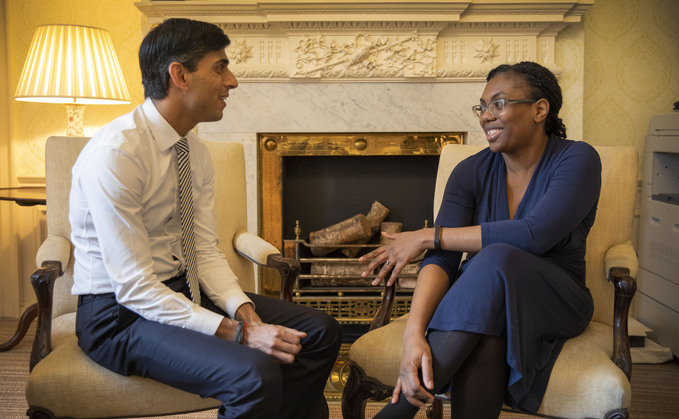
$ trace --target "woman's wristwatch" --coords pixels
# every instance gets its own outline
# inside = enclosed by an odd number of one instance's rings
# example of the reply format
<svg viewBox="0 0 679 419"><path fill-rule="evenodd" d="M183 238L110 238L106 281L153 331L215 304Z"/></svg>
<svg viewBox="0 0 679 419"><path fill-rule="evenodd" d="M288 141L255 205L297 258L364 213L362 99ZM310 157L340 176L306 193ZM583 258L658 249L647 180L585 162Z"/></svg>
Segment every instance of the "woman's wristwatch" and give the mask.
<svg viewBox="0 0 679 419"><path fill-rule="evenodd" d="M442 228L439 224L435 226L434 239L434 246L435 250L441 250L441 243L440 245L441 233Z"/></svg>

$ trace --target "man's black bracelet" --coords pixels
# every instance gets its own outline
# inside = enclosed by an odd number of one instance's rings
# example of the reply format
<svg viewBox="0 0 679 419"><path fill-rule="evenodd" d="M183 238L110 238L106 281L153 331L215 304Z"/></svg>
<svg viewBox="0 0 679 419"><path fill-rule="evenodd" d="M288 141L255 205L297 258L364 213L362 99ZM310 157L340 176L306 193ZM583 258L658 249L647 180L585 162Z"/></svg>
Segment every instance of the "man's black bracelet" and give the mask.
<svg viewBox="0 0 679 419"><path fill-rule="evenodd" d="M434 235L435 233L434 242L434 246L435 250L441 250L440 240L441 236L441 227L440 225L436 225Z"/></svg>
<svg viewBox="0 0 679 419"><path fill-rule="evenodd" d="M244 335L244 328L245 324L243 321L239 321L237 327L235 335L234 341L239 344L243 344L242 343Z"/></svg>

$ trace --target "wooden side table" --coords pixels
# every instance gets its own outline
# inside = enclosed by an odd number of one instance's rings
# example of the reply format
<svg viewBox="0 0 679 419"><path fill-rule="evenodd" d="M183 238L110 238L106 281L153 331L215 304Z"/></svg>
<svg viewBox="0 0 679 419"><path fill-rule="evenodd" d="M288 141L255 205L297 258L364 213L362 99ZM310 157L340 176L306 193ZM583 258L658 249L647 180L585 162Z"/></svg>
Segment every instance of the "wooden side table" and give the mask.
<svg viewBox="0 0 679 419"><path fill-rule="evenodd" d="M46 205L46 187L14 187L12 188L0 188L0 200L12 201L21 206L25 206ZM33 320L37 317L38 311L37 305L35 302L25 310L20 319L15 334L7 342L0 344L0 352L8 351L17 345L23 338L26 334Z"/></svg>
<svg viewBox="0 0 679 419"><path fill-rule="evenodd" d="M0 200L13 201L21 206L46 205L46 189L43 185L42 187L22 187L0 188Z"/></svg>

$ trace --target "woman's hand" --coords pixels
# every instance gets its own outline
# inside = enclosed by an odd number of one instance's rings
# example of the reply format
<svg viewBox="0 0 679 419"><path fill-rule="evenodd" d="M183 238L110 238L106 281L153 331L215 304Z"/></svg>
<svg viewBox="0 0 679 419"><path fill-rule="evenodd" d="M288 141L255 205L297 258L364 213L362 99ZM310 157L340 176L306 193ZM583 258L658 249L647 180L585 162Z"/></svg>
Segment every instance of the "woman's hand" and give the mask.
<svg viewBox="0 0 679 419"><path fill-rule="evenodd" d="M391 270L391 274L386 285L392 285L404 267L423 252L427 247L427 243L433 243L433 233L434 229L422 229L416 231L393 234L386 233L382 233L385 238L392 240L391 242L364 255L359 260L362 262L371 261L366 269L362 274L363 278L371 273L378 265L383 264L376 277L373 281L371 285L379 285Z"/></svg>
<svg viewBox="0 0 679 419"><path fill-rule="evenodd" d="M426 389L433 390L433 377L431 353L430 348L423 335L414 337L404 337L404 343L401 366L398 380L392 396L392 403L396 404L401 396L405 396L409 403L421 409L434 402L434 396ZM421 385L418 372L422 370L422 382L425 384L426 388Z"/></svg>

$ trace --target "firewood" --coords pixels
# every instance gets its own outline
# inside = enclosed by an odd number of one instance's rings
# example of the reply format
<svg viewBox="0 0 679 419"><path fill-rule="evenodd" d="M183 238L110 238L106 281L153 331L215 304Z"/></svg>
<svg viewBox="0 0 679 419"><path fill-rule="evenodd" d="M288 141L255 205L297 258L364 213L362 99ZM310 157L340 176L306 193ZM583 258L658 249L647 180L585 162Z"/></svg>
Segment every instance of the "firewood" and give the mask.
<svg viewBox="0 0 679 419"><path fill-rule="evenodd" d="M323 229L315 231L310 233L310 240L312 255L319 256L324 256L339 248L342 244L346 244L370 237L372 233L370 227L367 217L363 214L359 214L355 216ZM316 246L330 246L328 247L314 247Z"/></svg>
<svg viewBox="0 0 679 419"><path fill-rule="evenodd" d="M383 222L380 226L381 232L392 233L400 233L403 227L402 223L394 222ZM385 238L384 236L380 235L380 245L384 245L390 242L391 240Z"/></svg>
<svg viewBox="0 0 679 419"><path fill-rule="evenodd" d="M372 233L370 237L365 239L360 240L351 244L361 245L367 243L373 235L379 231L380 225L388 215L389 209L379 202L378 201L374 201L369 212L366 216L370 225L371 231ZM340 250L346 257L352 258L356 256L361 249L360 247L347 247Z"/></svg>
<svg viewBox="0 0 679 419"><path fill-rule="evenodd" d="M421 264L421 262L407 264L402 270L398 279L398 283L400 288L410 289L414 289L416 284L417 277Z"/></svg>
<svg viewBox="0 0 679 419"><path fill-rule="evenodd" d="M372 279L368 278L354 278L332 277L328 277L326 278L312 278L310 281L310 285L314 287L368 287L372 286Z"/></svg>
<svg viewBox="0 0 679 419"><path fill-rule="evenodd" d="M323 275L346 276L360 276L365 270L369 264L369 262L358 263L344 262L312 262L310 270L310 275ZM341 261L345 259L337 259Z"/></svg>

